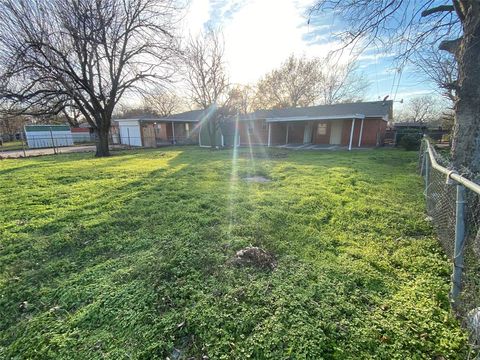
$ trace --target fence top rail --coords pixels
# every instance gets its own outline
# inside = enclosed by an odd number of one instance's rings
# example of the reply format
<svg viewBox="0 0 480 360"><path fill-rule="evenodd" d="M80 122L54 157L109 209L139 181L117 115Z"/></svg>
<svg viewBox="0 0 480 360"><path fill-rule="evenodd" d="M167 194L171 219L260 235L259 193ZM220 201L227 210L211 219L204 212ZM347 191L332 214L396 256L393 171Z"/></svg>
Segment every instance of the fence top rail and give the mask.
<svg viewBox="0 0 480 360"><path fill-rule="evenodd" d="M480 194L480 185L475 183L472 181L458 174L455 170L451 170L444 167L438 164L436 160L435 154L433 148L430 143L426 138L425 140L430 160L433 168L441 172L451 179L463 185L467 188L473 191L478 194Z"/></svg>

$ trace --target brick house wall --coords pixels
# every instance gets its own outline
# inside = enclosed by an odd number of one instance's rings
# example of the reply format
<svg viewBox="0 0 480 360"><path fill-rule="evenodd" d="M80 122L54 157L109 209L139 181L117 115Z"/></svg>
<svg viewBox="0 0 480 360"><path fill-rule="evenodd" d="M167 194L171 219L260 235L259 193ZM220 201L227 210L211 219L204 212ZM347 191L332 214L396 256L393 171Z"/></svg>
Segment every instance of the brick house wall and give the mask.
<svg viewBox="0 0 480 360"><path fill-rule="evenodd" d="M240 145L268 145L268 125L265 120L261 119L259 120L250 120L242 121L239 123Z"/></svg>
<svg viewBox="0 0 480 360"><path fill-rule="evenodd" d="M304 132L305 124L301 123L297 124L298 123L290 123L288 129L288 143L295 144L303 144L304 136Z"/></svg>
<svg viewBox="0 0 480 360"><path fill-rule="evenodd" d="M284 145L286 142L286 124L284 123L272 123L270 124L271 128L271 145Z"/></svg>
<svg viewBox="0 0 480 360"><path fill-rule="evenodd" d="M385 136L386 128L386 123L383 119L377 118L365 118L364 121L362 137L361 147L368 146L377 146L377 142L381 145ZM344 146L349 146L351 127L352 121L347 119L344 123L342 134L342 140L341 144ZM355 123L353 138L352 143L352 147L358 147L358 143L360 132L361 124L361 120L357 119L356 118Z"/></svg>

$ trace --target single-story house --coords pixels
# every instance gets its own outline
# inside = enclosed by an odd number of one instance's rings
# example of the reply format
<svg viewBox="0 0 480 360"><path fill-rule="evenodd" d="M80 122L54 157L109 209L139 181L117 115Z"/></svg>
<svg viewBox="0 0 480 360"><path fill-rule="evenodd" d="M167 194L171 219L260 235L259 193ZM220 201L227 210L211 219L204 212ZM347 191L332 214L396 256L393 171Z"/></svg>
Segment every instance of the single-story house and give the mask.
<svg viewBox="0 0 480 360"><path fill-rule="evenodd" d="M240 146L260 145L275 146L292 144L293 145L305 145L309 144L316 145L342 146L351 149L357 147L372 147L382 145L388 121L392 119L393 113L393 101L376 101L374 102L361 102L314 106L309 107L266 110L261 110L240 117L239 140Z"/></svg>
<svg viewBox="0 0 480 360"><path fill-rule="evenodd" d="M256 146L311 145L340 146L349 148L381 146L383 142L388 121L392 120L393 110L393 101L376 101L374 102L361 102L314 106L309 107L266 110L261 110L227 121L221 122L220 127L216 133L217 138L215 142L216 146ZM121 143L136 146L154 147L167 144L197 144L201 146L211 146L208 128L211 110L195 110L164 117L141 117L133 119L115 119L119 129Z"/></svg>

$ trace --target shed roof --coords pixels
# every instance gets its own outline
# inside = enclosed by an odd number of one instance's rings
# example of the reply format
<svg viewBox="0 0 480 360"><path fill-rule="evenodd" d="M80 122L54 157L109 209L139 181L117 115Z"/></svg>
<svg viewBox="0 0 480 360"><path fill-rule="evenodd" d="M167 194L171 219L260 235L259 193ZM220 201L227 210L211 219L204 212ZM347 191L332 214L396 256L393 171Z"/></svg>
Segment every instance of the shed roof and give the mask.
<svg viewBox="0 0 480 360"><path fill-rule="evenodd" d="M70 131L70 127L67 125L57 125L59 124L53 125L25 125L24 129L25 129L26 132L43 131Z"/></svg>

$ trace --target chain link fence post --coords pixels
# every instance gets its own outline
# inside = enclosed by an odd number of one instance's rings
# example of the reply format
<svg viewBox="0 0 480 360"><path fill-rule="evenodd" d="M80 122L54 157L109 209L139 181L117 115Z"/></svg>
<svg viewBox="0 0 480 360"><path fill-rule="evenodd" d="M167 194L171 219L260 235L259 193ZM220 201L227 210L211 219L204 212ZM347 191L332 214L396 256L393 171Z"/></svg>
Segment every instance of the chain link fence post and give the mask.
<svg viewBox="0 0 480 360"><path fill-rule="evenodd" d="M22 146L23 154L26 159L27 156L25 146L25 136L23 132L22 131L20 138Z"/></svg>
<svg viewBox="0 0 480 360"><path fill-rule="evenodd" d="M453 267L451 296L451 300L454 305L458 302L458 299L461 292L462 284L462 273L464 265L464 256L463 252L464 248L465 232L465 222L464 218L465 200L465 189L463 185L457 183L456 188L456 208L455 231L455 241L454 248Z"/></svg>
<svg viewBox="0 0 480 360"><path fill-rule="evenodd" d="M428 193L430 182L429 184L430 176L430 172L429 159L428 148L425 149L424 160L424 166L425 186L425 196L428 202Z"/></svg>

